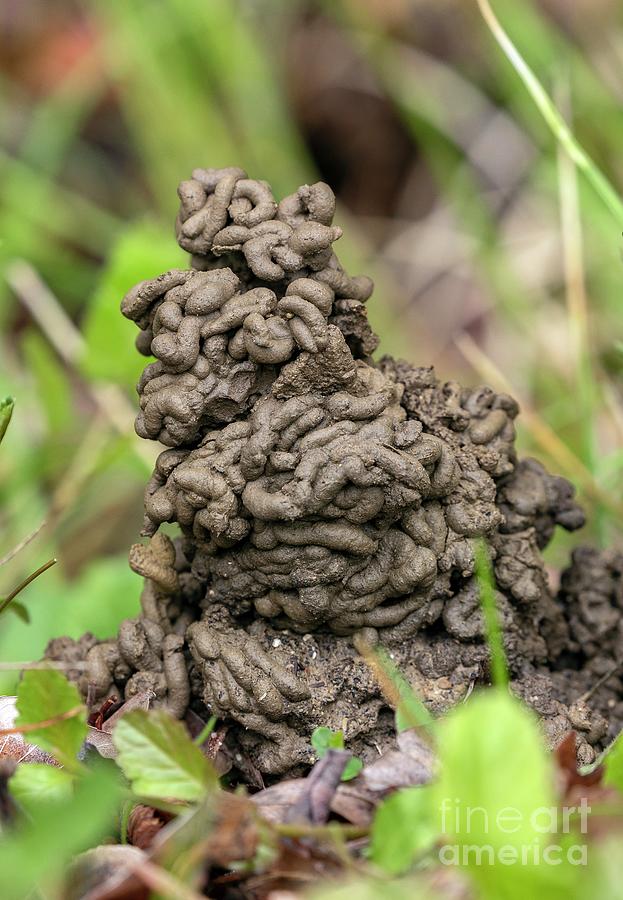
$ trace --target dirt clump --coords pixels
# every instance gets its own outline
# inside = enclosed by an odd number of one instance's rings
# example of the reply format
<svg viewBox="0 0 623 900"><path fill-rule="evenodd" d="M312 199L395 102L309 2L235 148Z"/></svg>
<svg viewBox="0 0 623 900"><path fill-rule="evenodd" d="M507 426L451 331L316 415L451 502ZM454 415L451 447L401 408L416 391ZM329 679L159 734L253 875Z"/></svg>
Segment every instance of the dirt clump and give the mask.
<svg viewBox="0 0 623 900"><path fill-rule="evenodd" d="M438 379L433 370L385 357L372 360L378 341L367 322L365 304L373 289L369 278L347 276L332 249L342 230L332 224L336 200L327 184L307 185L277 203L268 185L234 169L199 169L179 187L178 243L192 255L190 270L173 270L136 286L122 301L122 312L139 326L138 350L151 357L139 382L138 434L165 444L145 493L145 534L151 542L131 548L130 565L145 578L141 616L123 623L115 640L52 641L47 657L89 663L75 678L93 702L150 689L174 715L214 713L230 724L228 739L269 776L293 771L313 760L309 737L318 724L343 731L348 747L366 758L386 744L394 723L363 653L382 645L428 706L440 713L488 678L488 654L475 574L475 542L485 540L491 556L513 688L538 711L552 743L572 727L581 734L580 755L587 762L623 721L622 682L615 673L622 621L621 556L577 549L555 597L550 590L541 553L558 526L573 531L585 523L569 482L549 474L536 459L518 460L514 445L517 402L484 386L472 389ZM180 535L173 542L159 530L164 523L176 523Z"/></svg>

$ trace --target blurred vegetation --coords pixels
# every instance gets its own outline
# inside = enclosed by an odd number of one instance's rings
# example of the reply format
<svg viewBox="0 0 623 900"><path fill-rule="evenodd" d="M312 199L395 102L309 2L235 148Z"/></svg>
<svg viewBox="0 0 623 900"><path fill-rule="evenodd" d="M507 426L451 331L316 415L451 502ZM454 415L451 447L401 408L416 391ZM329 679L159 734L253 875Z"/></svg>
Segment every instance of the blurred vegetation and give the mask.
<svg viewBox="0 0 623 900"><path fill-rule="evenodd" d="M0 454L0 521L3 556L46 521L35 539L2 567L2 593L52 555L60 564L31 585L24 597L32 623L4 616L0 642L2 661L35 659L53 634L108 633L137 609L140 580L126 568L127 548L140 531L143 487L157 450L133 436L134 382L142 365L133 348L134 330L118 313L119 299L134 282L185 262L173 236L177 183L196 166L240 165L284 195L304 181L324 178L338 191L340 223L348 225L339 253L350 271L372 273L377 284L369 314L386 350L470 384L483 380L513 392L522 402L518 444L575 482L592 519L582 535L558 540L551 552L552 565L560 565L572 541L616 542L619 534L623 420L620 401L621 224L574 171L481 19L475 0L152 0L30 0L29 4L6 3L0 12L2 31L0 170L0 315L1 341L0 394L16 397L15 413ZM587 150L619 189L623 186L623 103L620 74L623 58L623 8L613 0L495 0L495 12ZM14 681L14 672L0 673L0 690Z"/></svg>

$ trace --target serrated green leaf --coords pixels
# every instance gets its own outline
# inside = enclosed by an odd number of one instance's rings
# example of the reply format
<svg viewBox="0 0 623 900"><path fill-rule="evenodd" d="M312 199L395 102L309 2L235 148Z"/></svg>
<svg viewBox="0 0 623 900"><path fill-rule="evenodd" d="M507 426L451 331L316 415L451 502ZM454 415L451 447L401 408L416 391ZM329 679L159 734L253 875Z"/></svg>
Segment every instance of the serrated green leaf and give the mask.
<svg viewBox="0 0 623 900"><path fill-rule="evenodd" d="M150 221L140 221L131 224L121 235L113 248L108 260L100 275L97 288L89 303L83 330L86 341L86 351L81 367L87 376L133 386L144 366L144 361L136 351L134 342L137 332L135 324L122 316L119 308L121 300L128 290L140 281L155 277L170 268L187 266L187 259L167 230Z"/></svg>
<svg viewBox="0 0 623 900"><path fill-rule="evenodd" d="M421 786L399 790L384 801L377 810L372 828L370 855L373 862L390 874L397 875L407 871L419 855L432 847L438 836L438 823L433 807L433 793L430 787Z"/></svg>
<svg viewBox="0 0 623 900"><path fill-rule="evenodd" d="M32 816L36 815L42 804L67 801L71 797L75 780L74 776L67 771L45 763L33 763L21 762L9 781L9 788L12 795Z"/></svg>
<svg viewBox="0 0 623 900"><path fill-rule="evenodd" d="M12 397L5 397L0 403L0 443L2 442L10 422L14 410L15 402Z"/></svg>
<svg viewBox="0 0 623 900"><path fill-rule="evenodd" d="M95 771L86 773L80 780L73 795L62 802L51 802L38 808L36 817L3 836L0 846L1 900L24 900L37 884L44 885L46 897L52 883L64 874L73 855L95 845L111 833L119 802L119 780L116 771L99 767Z"/></svg>
<svg viewBox="0 0 623 900"><path fill-rule="evenodd" d="M117 762L130 782L135 793L141 796L153 798L198 801L218 783L213 769L198 747L193 742L183 724L162 710L151 711L137 710L126 714L114 729L113 740L118 752Z"/></svg>
<svg viewBox="0 0 623 900"><path fill-rule="evenodd" d="M76 687L67 680L59 671L52 669L42 669L25 671L17 689L17 703L18 715L15 726L36 724L50 720L78 707L82 707L78 713L70 718L61 720L43 728L28 732L28 739L51 752L54 757L68 767L75 767L77 754L81 748L87 732L86 717L86 710Z"/></svg>

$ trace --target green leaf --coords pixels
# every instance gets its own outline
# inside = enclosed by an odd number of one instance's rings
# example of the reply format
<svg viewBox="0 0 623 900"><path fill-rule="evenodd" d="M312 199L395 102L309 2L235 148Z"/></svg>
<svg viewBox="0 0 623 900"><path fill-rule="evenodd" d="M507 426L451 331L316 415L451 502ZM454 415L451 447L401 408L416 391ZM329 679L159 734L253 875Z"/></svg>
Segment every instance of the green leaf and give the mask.
<svg viewBox="0 0 623 900"><path fill-rule="evenodd" d="M605 755L602 761L605 768L604 777L604 783L616 787L619 791L623 791L623 735L619 735L614 743Z"/></svg>
<svg viewBox="0 0 623 900"><path fill-rule="evenodd" d="M356 777L363 769L363 761L358 757L353 756L348 762L342 774L341 779L343 781L349 781Z"/></svg>
<svg viewBox="0 0 623 900"><path fill-rule="evenodd" d="M311 738L311 743L313 748L316 752L318 758L322 758L329 749L344 749L344 740L342 731L334 732L327 727L322 726L316 728L313 732Z"/></svg>
<svg viewBox="0 0 623 900"><path fill-rule="evenodd" d="M10 612L17 616L23 623L28 624L30 623L30 613L24 604L14 599L6 608Z"/></svg>
<svg viewBox="0 0 623 900"><path fill-rule="evenodd" d="M523 868L522 877L535 867L520 865L523 848L534 848L556 839L557 820L551 755L546 752L535 716L503 689L490 689L476 695L467 703L453 710L439 725L439 742L440 780L434 785L436 814L440 833L445 835L446 844L440 849L440 859L447 864L466 864L487 896L500 895L500 879L508 878L508 872ZM506 854L519 852L519 860L500 863L498 855L503 847ZM483 848L485 863L475 850L464 859L461 849Z"/></svg>
<svg viewBox="0 0 623 900"><path fill-rule="evenodd" d="M315 751L318 758L320 759L325 755L329 749L336 749L341 750L345 749L343 731L334 732L327 727L321 726L316 728L312 734L311 739L312 746ZM346 765L341 777L341 781L347 781L352 779L357 776L363 767L363 761L357 757L352 757Z"/></svg>
<svg viewBox="0 0 623 900"><path fill-rule="evenodd" d="M129 289L142 280L155 277L170 268L187 266L187 258L176 244L169 231L148 220L132 223L119 237L100 276L97 288L89 303L83 330L86 341L86 353L82 363L82 371L91 378L117 382L122 385L134 385L144 366L144 359L136 352L134 341L138 332L134 323L124 318L120 311L120 302Z"/></svg>
<svg viewBox="0 0 623 900"><path fill-rule="evenodd" d="M86 773L80 780L74 795L61 802L51 802L38 808L36 817L3 836L0 846L0 871L2 875L1 900L23 900L37 884L45 884L45 895L61 896L50 889L53 882L63 876L73 855L97 844L111 833L119 801L119 779L116 771L98 766L95 771Z"/></svg>
<svg viewBox="0 0 623 900"><path fill-rule="evenodd" d="M420 786L399 790L388 798L379 806L374 819L372 828L370 854L372 861L392 875L402 874L409 869L417 857L431 848L439 835L437 818L434 814L433 801L434 796L432 788Z"/></svg>
<svg viewBox="0 0 623 900"><path fill-rule="evenodd" d="M439 900L439 894L434 895L422 885L413 881L391 881L385 880L381 883L377 878L361 879L356 880L352 879L334 885L329 881L319 884L318 888L312 893L313 900L379 900L380 897L384 900Z"/></svg>
<svg viewBox="0 0 623 900"><path fill-rule="evenodd" d="M9 789L14 798L33 816L37 814L42 804L68 801L72 795L75 778L67 771L45 763L33 763L21 762L9 782Z"/></svg>
<svg viewBox="0 0 623 900"><path fill-rule="evenodd" d="M19 713L15 726L29 725L50 720L78 707L82 707L81 711L70 718L58 721L48 726L27 733L27 739L52 752L52 755L66 766L75 768L77 755L82 745L87 732L86 713L82 700L75 685L71 684L59 671L51 669L25 671L17 690L17 708Z"/></svg>
<svg viewBox="0 0 623 900"><path fill-rule="evenodd" d="M12 397L7 397L0 401L0 443L2 442L10 422L13 413L15 402Z"/></svg>
<svg viewBox="0 0 623 900"><path fill-rule="evenodd" d="M193 742L182 723L174 719L164 710L151 711L137 710L124 715L113 731L113 741L118 751L117 762L130 782L135 793L141 796L163 799L198 801L217 783L216 775L201 751Z"/></svg>
<svg viewBox="0 0 623 900"><path fill-rule="evenodd" d="M607 900L623 900L623 860L621 856L621 848L620 835L613 830L613 834L600 834L599 840L591 843L590 850L588 855L589 865L575 868L575 888L578 896L584 900L592 900L592 898L607 898Z"/></svg>
<svg viewBox="0 0 623 900"><path fill-rule="evenodd" d="M443 832L460 840L501 844L514 843L529 843L539 834L530 821L534 810L553 805L553 776L551 760L545 749L536 719L519 701L504 691L491 689L477 694L467 703L455 709L440 723L439 750L441 776L436 786ZM510 824L501 813L511 807L517 811L519 821ZM480 815L468 812L477 808L482 811Z"/></svg>

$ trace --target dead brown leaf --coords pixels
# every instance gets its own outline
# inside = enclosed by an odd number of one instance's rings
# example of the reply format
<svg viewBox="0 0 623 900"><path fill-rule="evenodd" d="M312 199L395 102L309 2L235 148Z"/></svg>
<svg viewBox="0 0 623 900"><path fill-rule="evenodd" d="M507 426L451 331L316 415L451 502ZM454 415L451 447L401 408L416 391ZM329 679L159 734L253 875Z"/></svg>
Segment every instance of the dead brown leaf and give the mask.
<svg viewBox="0 0 623 900"><path fill-rule="evenodd" d="M571 787L576 785L593 786L601 783L604 773L604 767L600 765L590 772L581 774L578 770L577 757L577 736L575 731L570 731L563 739L555 749L554 756L562 783L561 789L564 797Z"/></svg>
<svg viewBox="0 0 623 900"><path fill-rule="evenodd" d="M225 868L233 862L252 859L256 853L259 840L256 810L248 797L222 792L214 826L204 846L206 862Z"/></svg>
<svg viewBox="0 0 623 900"><path fill-rule="evenodd" d="M150 891L133 873L133 865L147 858L143 851L135 847L124 845L100 845L79 855L71 866L62 896L68 900L97 900L101 897L111 900L147 900Z"/></svg>
<svg viewBox="0 0 623 900"><path fill-rule="evenodd" d="M93 747L104 758L116 758L117 752L111 736L114 729L119 720L130 711L137 709L148 709L155 695L152 691L142 691L118 706L114 703L104 705L95 715L93 720L96 724L89 724L85 743ZM108 712L112 713L106 717Z"/></svg>
<svg viewBox="0 0 623 900"><path fill-rule="evenodd" d="M356 779L356 781L340 784L332 800L331 811L352 825L367 828L371 823L380 799L378 793L371 791L362 783L361 779Z"/></svg>
<svg viewBox="0 0 623 900"><path fill-rule="evenodd" d="M357 826L366 827L371 823L376 807L380 799L379 794L369 791L359 778L339 785L331 801L331 811L349 823ZM288 819L289 810L299 799L305 788L306 779L301 778L283 781L251 796L251 801L257 806L262 818L273 824L284 824Z"/></svg>
<svg viewBox="0 0 623 900"><path fill-rule="evenodd" d="M250 896L268 897L272 892L291 891L300 891L315 885L326 879L334 879L343 873L343 861L332 847L316 842L311 843L307 840L286 839L280 842L278 855L267 871L250 877L245 882L245 887ZM218 878L213 881L216 886L219 882Z"/></svg>
<svg viewBox="0 0 623 900"><path fill-rule="evenodd" d="M262 817L272 824L281 824L286 822L289 809L297 802L304 789L306 778L285 780L262 790L249 798L257 807Z"/></svg>
<svg viewBox="0 0 623 900"><path fill-rule="evenodd" d="M8 696L0 698L0 731L5 733L0 735L0 760L11 760L17 763L24 761L42 763L59 767L58 762L49 754L38 746L25 740L21 732L17 731L15 724L17 717L16 697Z"/></svg>
<svg viewBox="0 0 623 900"><path fill-rule="evenodd" d="M389 750L373 763L364 767L360 775L361 779L367 788L374 792L383 793L405 787L425 784L431 781L433 774L431 767L410 755L399 750Z"/></svg>
<svg viewBox="0 0 623 900"><path fill-rule="evenodd" d="M156 836L171 819L171 815L164 811L158 810L151 806L140 804L132 809L128 821L127 833L128 843L145 851L150 848Z"/></svg>
<svg viewBox="0 0 623 900"><path fill-rule="evenodd" d="M288 810L286 821L294 823L300 821L318 825L326 823L329 817L332 801L340 782L343 771L352 755L342 750L329 749L325 755L317 762L304 780L302 789L298 797Z"/></svg>

